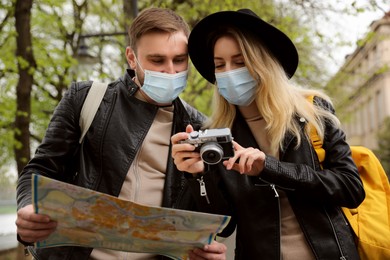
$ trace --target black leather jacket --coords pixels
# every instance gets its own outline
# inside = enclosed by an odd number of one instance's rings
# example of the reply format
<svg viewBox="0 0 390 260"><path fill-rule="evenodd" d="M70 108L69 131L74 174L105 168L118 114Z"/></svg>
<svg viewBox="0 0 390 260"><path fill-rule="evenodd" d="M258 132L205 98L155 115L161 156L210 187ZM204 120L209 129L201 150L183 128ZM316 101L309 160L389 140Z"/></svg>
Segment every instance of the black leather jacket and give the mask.
<svg viewBox="0 0 390 260"><path fill-rule="evenodd" d="M128 71L125 76L110 84L92 124L81 146L77 145L81 134L79 126L79 117L82 105L91 86L91 82L74 83L59 104L54 113L42 143L38 148L34 157L22 171L18 180L17 195L18 209L31 203L31 174L35 173L59 180L70 182L91 189L106 193L114 196L118 196L128 170L152 123L159 107L139 100L133 96L139 87L131 80L131 76ZM163 206L184 209L193 209L194 204L187 188L187 179L176 168L171 157L169 155L163 197ZM172 128L172 133L185 132L186 125L190 124L198 129L205 118L202 114L178 98L174 102L174 122ZM68 246L45 249L29 249L36 259L87 259L93 248L75 247ZM77 176L70 168L75 152L80 159Z"/></svg>
<svg viewBox="0 0 390 260"><path fill-rule="evenodd" d="M280 151L280 160L267 155L265 162L265 167L258 178L239 174L233 171L226 171L222 164L209 168L202 177L198 175L197 179L202 178L206 184L207 198L200 196L199 184L195 177L191 182L191 187L200 208L207 212L231 215L232 219L221 235L226 236L230 235L236 226L236 240L235 259L281 259L280 246L280 210L278 190L283 190L286 194L304 234L317 259L359 259L356 247L354 243L354 235L340 208L344 207L355 208L364 200L365 193L355 165L351 157L351 153L343 132L339 129L328 125L326 129L326 135L323 147L326 151L326 158L324 164L325 170L321 170L316 153L309 141L302 135L303 140L300 146L296 148L296 139L291 136L285 139L284 151ZM238 114L231 132L235 140L243 147L258 147L256 142L250 130L242 116ZM306 123L302 120L302 131Z"/></svg>

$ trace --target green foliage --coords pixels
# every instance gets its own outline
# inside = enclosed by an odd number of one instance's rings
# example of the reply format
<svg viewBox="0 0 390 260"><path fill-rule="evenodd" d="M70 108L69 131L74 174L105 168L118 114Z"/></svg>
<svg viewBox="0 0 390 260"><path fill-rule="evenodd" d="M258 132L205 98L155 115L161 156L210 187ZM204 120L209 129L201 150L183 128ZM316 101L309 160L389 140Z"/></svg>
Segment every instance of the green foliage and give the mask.
<svg viewBox="0 0 390 260"><path fill-rule="evenodd" d="M125 33L130 20L123 12L123 0L103 0L99 1L85 0L78 1L70 0L36 0L33 5L31 21L31 29L33 45L33 52L37 66L29 72L35 77L32 91L30 137L33 148L41 141L53 111L73 80L113 80L122 75L127 64L124 58L124 51L127 43ZM329 46L332 41L318 30L313 29L312 17L325 16L333 5L314 0L260 0L256 1L242 0L194 0L190 1L176 0L138 0L139 11L151 6L171 8L184 17L191 28L202 18L209 14L224 10L236 10L242 8L251 8L263 19L278 27L290 37L297 46L300 56L299 68L293 79L300 84L320 88L328 76L320 53L323 48ZM16 130L13 126L16 109L15 87L18 79L18 63L25 68L28 64L19 57L15 57L16 49L16 37L14 15L15 1L0 1L1 6L0 19L0 52L0 117L0 177L4 169L13 164L13 147L22 144L16 144L13 137ZM191 66L187 88L181 97L207 115L210 115L211 99L214 87L200 76L201 75ZM83 64L81 58L76 54L82 39L89 48L88 52L95 58L93 64ZM115 31L122 35L109 35ZM344 1L336 0L339 4Z"/></svg>
<svg viewBox="0 0 390 260"><path fill-rule="evenodd" d="M115 20L122 15L115 16L111 13L117 13L121 8L122 1L97 1L43 0L34 2L31 19L31 29L33 45L33 52L38 67L28 70L34 77L34 84L32 90L30 136L32 147L36 146L41 140L53 111L72 81L81 77L86 80L100 78L103 74L107 78L116 78L121 74L124 60L122 55L112 55L113 60L109 54L99 60L111 66L104 66L118 71L115 76L111 71L97 70L98 64L91 66L84 66L81 70L78 65L77 56L77 51L80 41L80 35L106 31L111 32L118 30L123 31ZM14 129L13 124L16 113L16 102L15 89L18 79L18 72L17 63L23 68L28 68L28 63L20 57L16 57L16 43L15 22L13 16L15 5L11 3L2 6L0 16L0 23L2 34L0 34L0 49L2 54L0 58L0 80L1 86L0 105L0 113L1 117L0 126L0 177L14 160L13 148L23 145L14 141L14 134L19 129ZM123 36L119 36L120 41L112 41L117 37L111 37L110 42L103 38L94 39L100 45L92 49L92 55L99 55L103 45L121 46L117 49L125 49ZM112 12L107 12L109 6ZM101 4L105 4L103 9Z"/></svg>
<svg viewBox="0 0 390 260"><path fill-rule="evenodd" d="M211 102L213 91L214 86L206 81L196 70L192 65L189 72L187 88L185 90L181 95L184 100L195 107L207 116L211 115Z"/></svg>
<svg viewBox="0 0 390 260"><path fill-rule="evenodd" d="M0 178L1 175L13 160L14 131L12 130L13 128L14 116L16 112L15 93L14 85L16 85L17 78L15 74L10 74L7 78L7 80L0 79L1 84L0 93L0 119L1 117L0 124Z"/></svg>
<svg viewBox="0 0 390 260"><path fill-rule="evenodd" d="M381 130L380 130L377 135L378 143L378 149L374 151L380 160L384 168L386 173L390 180L390 117L389 117L384 120Z"/></svg>

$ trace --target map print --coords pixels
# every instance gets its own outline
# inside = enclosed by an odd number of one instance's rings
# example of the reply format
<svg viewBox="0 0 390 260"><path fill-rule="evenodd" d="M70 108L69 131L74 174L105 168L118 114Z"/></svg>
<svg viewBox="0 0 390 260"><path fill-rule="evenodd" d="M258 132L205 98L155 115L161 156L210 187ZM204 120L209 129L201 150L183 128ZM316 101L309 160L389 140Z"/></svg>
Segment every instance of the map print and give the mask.
<svg viewBox="0 0 390 260"><path fill-rule="evenodd" d="M36 213L48 215L58 223L56 231L45 240L35 243L36 248L42 248L60 246L81 246L97 248L104 248L123 251L153 253L166 256L175 259L187 259L187 252L196 247L201 247L212 242L217 234L228 224L230 217L226 216L159 207L146 206L94 191L34 174L32 178L33 196L33 204Z"/></svg>

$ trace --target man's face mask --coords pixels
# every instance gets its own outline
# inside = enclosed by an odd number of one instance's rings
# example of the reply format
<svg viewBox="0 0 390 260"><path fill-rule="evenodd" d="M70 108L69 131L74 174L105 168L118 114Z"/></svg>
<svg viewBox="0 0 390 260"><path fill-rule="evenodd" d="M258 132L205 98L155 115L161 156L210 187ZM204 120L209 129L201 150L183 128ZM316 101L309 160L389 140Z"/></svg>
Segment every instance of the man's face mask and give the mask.
<svg viewBox="0 0 390 260"><path fill-rule="evenodd" d="M219 93L230 103L235 105L244 106L248 106L255 98L256 87L258 83L250 74L246 67L236 69L219 73L215 73L216 80Z"/></svg>
<svg viewBox="0 0 390 260"><path fill-rule="evenodd" d="M154 101L161 104L165 104L172 103L184 89L187 82L187 78L188 70L173 74L164 73L153 71L148 70L144 70L136 57L136 61L144 73L144 80L142 88L142 91Z"/></svg>

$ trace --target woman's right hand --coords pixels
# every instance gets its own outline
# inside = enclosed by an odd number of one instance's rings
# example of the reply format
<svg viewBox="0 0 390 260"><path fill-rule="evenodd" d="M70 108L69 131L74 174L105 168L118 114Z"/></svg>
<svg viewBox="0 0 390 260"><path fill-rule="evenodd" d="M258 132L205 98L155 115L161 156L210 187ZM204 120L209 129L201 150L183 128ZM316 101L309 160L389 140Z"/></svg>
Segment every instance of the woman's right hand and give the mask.
<svg viewBox="0 0 390 260"><path fill-rule="evenodd" d="M241 174L245 174L251 176L259 176L262 171L263 171L266 157L265 153L260 150L256 148L250 147L245 148L238 144L237 142L233 141L233 145L235 150L235 156L223 162L224 167L225 166L227 170L235 170Z"/></svg>
<svg viewBox="0 0 390 260"><path fill-rule="evenodd" d="M176 134L171 137L172 147L172 155L175 164L178 170L187 172L195 175L204 171L204 164L200 156L199 152L195 152L195 146L191 144L185 143L181 143L179 142L188 139L189 135L193 130L193 128L190 124L186 128L186 132L181 132Z"/></svg>

